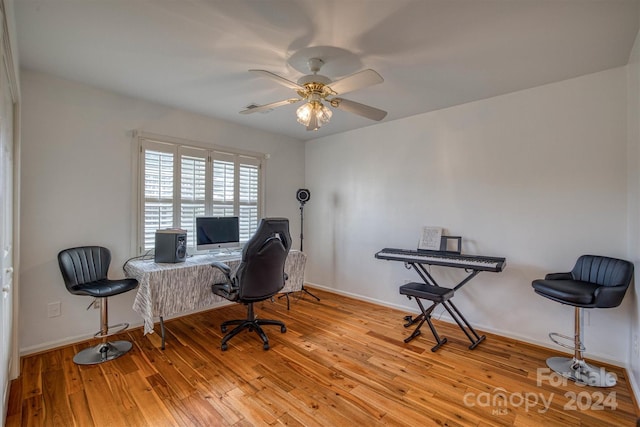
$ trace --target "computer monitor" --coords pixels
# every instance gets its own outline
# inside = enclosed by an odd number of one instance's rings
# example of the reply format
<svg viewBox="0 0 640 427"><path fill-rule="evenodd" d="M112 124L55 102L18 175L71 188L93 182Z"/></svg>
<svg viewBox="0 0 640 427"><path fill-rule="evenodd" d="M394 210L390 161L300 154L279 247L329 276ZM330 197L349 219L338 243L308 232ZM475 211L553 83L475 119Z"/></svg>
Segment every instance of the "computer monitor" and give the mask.
<svg viewBox="0 0 640 427"><path fill-rule="evenodd" d="M239 217L196 217L196 248L198 251L205 250L210 250L222 248L236 248L240 247L239 234Z"/></svg>

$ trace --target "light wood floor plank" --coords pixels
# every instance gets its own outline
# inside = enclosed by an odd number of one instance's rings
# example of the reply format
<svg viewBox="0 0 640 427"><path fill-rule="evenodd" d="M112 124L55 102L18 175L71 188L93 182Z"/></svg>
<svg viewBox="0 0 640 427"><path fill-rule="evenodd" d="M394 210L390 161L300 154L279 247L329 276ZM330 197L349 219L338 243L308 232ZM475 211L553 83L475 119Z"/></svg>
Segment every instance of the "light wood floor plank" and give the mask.
<svg viewBox="0 0 640 427"><path fill-rule="evenodd" d="M322 301L292 296L289 312L284 299L255 304L258 317L284 320L288 331L282 335L279 327L265 326L272 348L265 352L256 333L245 331L230 341L228 351L222 352L219 347L222 334L218 326L225 320L245 318L246 307L235 304L166 321L166 350L161 350L158 333L144 336L140 328L121 333L115 339L127 339L134 344L128 355L101 365L79 366L71 361L76 352L96 342L76 344L22 358L22 376L11 384L6 426L234 426L407 426L411 425L482 426L634 426L640 413L630 389L627 373L622 368L608 367L619 377L617 386L609 389L581 387L571 382L550 383L548 370L544 380L545 360L558 352L490 334L475 350L468 350L469 341L456 325L434 320L440 334L449 341L436 352L430 352L435 342L426 325L421 335L406 345L403 341L414 328L403 328L405 312L312 288Z"/></svg>

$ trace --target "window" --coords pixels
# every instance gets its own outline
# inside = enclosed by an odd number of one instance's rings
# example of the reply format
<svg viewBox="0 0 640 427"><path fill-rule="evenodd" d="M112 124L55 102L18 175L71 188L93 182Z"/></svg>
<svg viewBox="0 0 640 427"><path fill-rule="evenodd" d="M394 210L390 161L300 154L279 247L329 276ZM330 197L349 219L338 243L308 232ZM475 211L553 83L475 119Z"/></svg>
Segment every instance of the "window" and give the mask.
<svg viewBox="0 0 640 427"><path fill-rule="evenodd" d="M238 216L240 220L240 242L246 242L255 231L261 214L261 188L263 155L241 152L228 149L200 147L167 137L154 137L138 134L140 150L140 176L139 231L138 246L140 254L155 248L155 230L167 228L180 228L186 230L188 247L194 249L196 244L195 231L195 217L200 216Z"/></svg>

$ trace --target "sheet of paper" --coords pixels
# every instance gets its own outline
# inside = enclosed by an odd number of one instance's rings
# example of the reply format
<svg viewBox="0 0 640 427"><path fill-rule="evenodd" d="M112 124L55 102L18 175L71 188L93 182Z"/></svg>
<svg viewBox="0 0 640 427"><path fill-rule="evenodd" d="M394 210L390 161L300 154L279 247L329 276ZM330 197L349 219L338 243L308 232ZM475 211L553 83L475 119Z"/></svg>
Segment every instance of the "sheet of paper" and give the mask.
<svg viewBox="0 0 640 427"><path fill-rule="evenodd" d="M442 228L425 226L423 227L421 236L418 247L419 250L440 250L441 239L442 235Z"/></svg>

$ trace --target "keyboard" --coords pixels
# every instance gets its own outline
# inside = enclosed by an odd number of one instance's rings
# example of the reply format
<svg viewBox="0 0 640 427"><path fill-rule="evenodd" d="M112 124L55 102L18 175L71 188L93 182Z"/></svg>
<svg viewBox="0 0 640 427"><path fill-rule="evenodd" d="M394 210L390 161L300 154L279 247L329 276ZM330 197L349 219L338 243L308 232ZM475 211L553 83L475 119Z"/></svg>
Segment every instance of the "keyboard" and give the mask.
<svg viewBox="0 0 640 427"><path fill-rule="evenodd" d="M380 259L398 261L410 263L435 265L484 271L501 272L506 265L506 258L472 255L464 255L452 252L407 250L403 249L385 248L375 254L376 258Z"/></svg>

